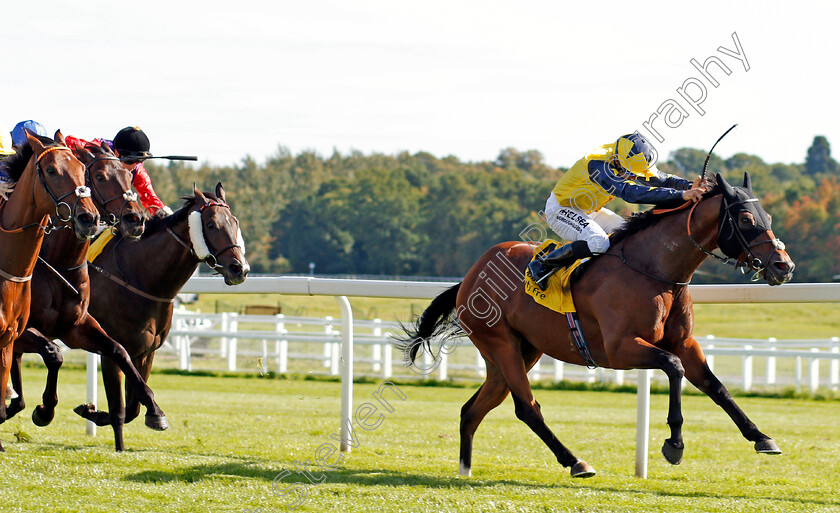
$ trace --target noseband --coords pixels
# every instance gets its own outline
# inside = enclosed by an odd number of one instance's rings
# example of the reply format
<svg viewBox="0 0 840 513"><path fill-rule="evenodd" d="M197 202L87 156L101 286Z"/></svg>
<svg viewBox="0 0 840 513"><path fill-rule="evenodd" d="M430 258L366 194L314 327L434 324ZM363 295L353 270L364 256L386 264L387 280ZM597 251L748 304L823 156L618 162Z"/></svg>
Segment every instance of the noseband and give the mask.
<svg viewBox="0 0 840 513"><path fill-rule="evenodd" d="M750 198L729 203L724 196L721 210L725 213L719 218L718 239L718 247L722 237L724 227L728 224L734 233L742 253L746 254L743 262L738 262L740 255L736 257L722 257L702 247L692 236L690 224L692 215L699 201L692 206L687 219L687 228L688 236L694 245L706 254L728 265L732 265L744 275L750 270L756 271L750 281L758 281L768 265L752 252L752 248L767 243L772 244L776 250L785 250L785 244L777 238L751 243L747 241L742 232L738 229L731 208L747 203L758 202L758 198Z"/></svg>

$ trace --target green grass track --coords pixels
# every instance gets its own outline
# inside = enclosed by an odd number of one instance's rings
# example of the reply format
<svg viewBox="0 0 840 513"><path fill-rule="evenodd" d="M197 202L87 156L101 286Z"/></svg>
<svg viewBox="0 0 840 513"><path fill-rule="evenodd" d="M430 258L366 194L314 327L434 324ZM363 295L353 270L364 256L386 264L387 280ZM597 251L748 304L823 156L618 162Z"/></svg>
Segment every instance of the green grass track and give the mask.
<svg viewBox="0 0 840 513"><path fill-rule="evenodd" d="M294 471L295 461L315 460L316 451L338 431L340 384L329 382L152 374L150 382L173 427L162 434L144 428L141 419L126 426L126 453L114 453L111 430L100 428L96 437L85 436L83 422L70 409L84 401L84 372L75 368L61 372L59 408L54 423L44 429L33 425L28 416L39 401L44 372L30 365L24 369L30 407L0 427L0 437L7 451L0 455L0 511L168 512L289 511L285 506L307 494L296 511L385 512L559 511L780 512L840 511L840 402L796 399L736 398L739 404L762 430L774 437L785 454L778 456L757 455L723 412L704 396L684 396L686 457L680 466L670 466L658 452L668 430L665 421L668 396L653 395L649 479L634 478L635 394L542 390L535 391L548 425L565 445L596 468L598 475L588 480L573 480L532 432L515 418L510 398L487 416L476 434L472 479L457 478L459 409L474 391L467 388L400 386L406 401L390 398L395 411L378 410L385 415L380 427L360 432L359 446L332 470L307 467L315 483L300 486L287 497L273 494L272 480L283 470ZM375 401L371 396L379 384L355 384L355 405ZM276 489L308 478L296 472L282 479Z"/></svg>

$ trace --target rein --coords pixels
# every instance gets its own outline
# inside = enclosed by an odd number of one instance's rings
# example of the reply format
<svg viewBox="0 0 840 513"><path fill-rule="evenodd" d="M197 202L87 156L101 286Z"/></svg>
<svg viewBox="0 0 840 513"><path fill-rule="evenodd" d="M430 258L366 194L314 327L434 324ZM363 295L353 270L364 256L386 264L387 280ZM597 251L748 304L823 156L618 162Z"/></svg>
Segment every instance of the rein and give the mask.
<svg viewBox="0 0 840 513"><path fill-rule="evenodd" d="M133 286L102 268L91 262L88 265L93 269L108 278L132 292L142 297L156 302L165 303L173 303L175 298L160 298L149 294Z"/></svg>

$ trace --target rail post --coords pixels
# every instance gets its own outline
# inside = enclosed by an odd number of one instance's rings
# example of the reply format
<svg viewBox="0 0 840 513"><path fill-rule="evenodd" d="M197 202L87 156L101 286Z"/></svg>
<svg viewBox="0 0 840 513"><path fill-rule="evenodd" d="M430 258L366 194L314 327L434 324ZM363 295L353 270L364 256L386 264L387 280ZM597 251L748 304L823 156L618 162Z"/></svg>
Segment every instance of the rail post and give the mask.
<svg viewBox="0 0 840 513"><path fill-rule="evenodd" d="M340 372L341 380L341 396L340 451L348 453L351 451L350 441L350 428L352 420L353 388L353 315L349 300L346 296L336 296L342 313L341 324L341 355L342 359Z"/></svg>
<svg viewBox="0 0 840 513"><path fill-rule="evenodd" d="M98 399L98 369L100 362L100 355L93 353L87 353L86 366L87 388L87 402L93 405L95 411ZM89 436L96 436L97 425L89 419L86 423L86 434Z"/></svg>
<svg viewBox="0 0 840 513"><path fill-rule="evenodd" d="M635 468L635 476L646 480L647 477L649 436L650 402L650 387L652 371L648 369L638 369L637 374L637 418Z"/></svg>

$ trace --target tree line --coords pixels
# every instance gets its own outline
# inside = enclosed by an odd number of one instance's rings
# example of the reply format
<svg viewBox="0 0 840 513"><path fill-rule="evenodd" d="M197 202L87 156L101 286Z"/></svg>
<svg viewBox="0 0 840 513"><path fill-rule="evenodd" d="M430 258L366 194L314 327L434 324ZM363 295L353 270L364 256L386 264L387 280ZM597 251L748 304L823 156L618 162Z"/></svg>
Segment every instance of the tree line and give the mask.
<svg viewBox="0 0 840 513"><path fill-rule="evenodd" d="M223 182L234 213L239 218L253 272L268 273L309 273L312 262L315 274L348 274L461 277L483 252L500 241L517 240L528 225L541 222L539 214L552 187L567 169L548 166L539 151L506 148L492 161L464 162L452 156L440 158L425 152L367 155L357 151L322 156L312 150L293 153L282 146L262 164L247 156L236 166L201 165L197 169L176 161L166 165L147 163L157 193L172 209L179 207L179 197L190 193L194 182L203 190L212 190L217 181ZM773 230L786 244L797 266L795 281L829 281L840 272L840 173L825 137L817 136L801 164L768 164L758 157L741 152L727 159L712 156L708 169L720 173L733 184L740 185L746 170L751 174L754 191L773 218ZM658 163L659 170L688 178L697 177L707 152L686 147L672 153L667 161ZM739 281L731 269L707 260L694 280L699 283ZM624 216L648 206L631 205L616 199L609 207ZM558 237L546 227L549 237Z"/></svg>

